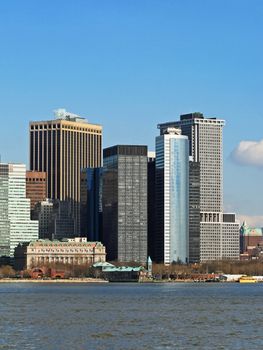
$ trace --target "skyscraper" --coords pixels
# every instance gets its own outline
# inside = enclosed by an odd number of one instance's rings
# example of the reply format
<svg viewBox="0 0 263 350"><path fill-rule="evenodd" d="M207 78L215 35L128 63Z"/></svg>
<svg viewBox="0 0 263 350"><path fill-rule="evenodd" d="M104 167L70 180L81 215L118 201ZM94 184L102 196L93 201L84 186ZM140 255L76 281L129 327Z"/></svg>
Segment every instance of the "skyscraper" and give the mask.
<svg viewBox="0 0 263 350"><path fill-rule="evenodd" d="M155 152L148 152L148 173L147 190L148 196L147 194L147 199L148 227L148 255L152 258L156 257L155 256L155 226L156 228L155 217L156 213L155 212L155 162L156 156Z"/></svg>
<svg viewBox="0 0 263 350"><path fill-rule="evenodd" d="M81 233L85 236L91 241L102 241L102 178L103 168L87 168L81 170L81 193L80 197L81 205Z"/></svg>
<svg viewBox="0 0 263 350"><path fill-rule="evenodd" d="M0 257L4 257L13 258L15 247L20 243L38 239L38 221L30 221L30 199L26 199L26 167L22 164L2 164L0 166Z"/></svg>
<svg viewBox="0 0 263 350"><path fill-rule="evenodd" d="M80 234L79 210L80 196L80 172L82 168L91 167L101 167L102 133L102 126L88 123L87 120L76 115L65 111L64 108L56 111L56 120L31 122L29 127L30 137L30 169L34 171L43 171L47 173L47 197L53 199L58 199L61 201L71 202L71 206L75 221L75 234Z"/></svg>
<svg viewBox="0 0 263 350"><path fill-rule="evenodd" d="M200 163L191 161L189 163L189 263L199 263L200 259Z"/></svg>
<svg viewBox="0 0 263 350"><path fill-rule="evenodd" d="M222 259L239 259L239 245L238 230L239 224L234 222L224 222L223 213L223 128L226 121L215 118L206 118L200 113L193 113L180 116L180 121L164 123L160 125L160 129L162 130L168 127L180 127L183 135L188 136L190 144L190 154L194 162L200 162L200 253L200 260L204 261Z"/></svg>
<svg viewBox="0 0 263 350"><path fill-rule="evenodd" d="M31 216L33 220L38 220L39 224L39 238L42 239L53 239L52 234L50 226L54 216L54 205L53 200L50 199L46 199L46 200L36 203L34 210L31 212Z"/></svg>
<svg viewBox="0 0 263 350"><path fill-rule="evenodd" d="M188 262L189 256L189 229L188 225L189 215L189 142L187 137L182 135L180 129L172 128L161 129L161 135L156 138L156 212L155 253L154 260L158 262L163 262L167 264L174 262Z"/></svg>
<svg viewBox="0 0 263 350"><path fill-rule="evenodd" d="M117 260L125 262L133 261L142 262L147 262L147 146L122 145L119 145L104 149L103 154L104 165L103 170L103 242L106 246L108 260Z"/></svg>
<svg viewBox="0 0 263 350"><path fill-rule="evenodd" d="M26 171L26 197L30 199L31 207L31 211L33 210L36 204L37 203L42 201L46 199L47 197L46 175L46 173L44 172L32 171Z"/></svg>

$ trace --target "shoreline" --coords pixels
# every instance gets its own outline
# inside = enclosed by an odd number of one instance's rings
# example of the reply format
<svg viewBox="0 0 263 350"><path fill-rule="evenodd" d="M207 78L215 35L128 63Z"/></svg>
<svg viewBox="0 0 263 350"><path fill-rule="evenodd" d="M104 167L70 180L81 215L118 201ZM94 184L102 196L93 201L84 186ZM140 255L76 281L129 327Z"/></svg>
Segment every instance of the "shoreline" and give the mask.
<svg viewBox="0 0 263 350"><path fill-rule="evenodd" d="M66 279L21 279L13 279L3 278L5 279L0 279L0 284L3 283L108 283L108 281L107 280L92 278L86 278Z"/></svg>

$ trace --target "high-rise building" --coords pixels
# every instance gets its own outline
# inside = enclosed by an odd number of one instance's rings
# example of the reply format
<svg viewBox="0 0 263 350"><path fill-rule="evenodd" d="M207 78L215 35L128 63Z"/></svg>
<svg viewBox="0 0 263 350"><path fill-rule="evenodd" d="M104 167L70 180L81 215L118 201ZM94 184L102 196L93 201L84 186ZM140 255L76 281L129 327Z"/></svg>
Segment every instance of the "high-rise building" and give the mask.
<svg viewBox="0 0 263 350"><path fill-rule="evenodd" d="M71 113L66 112L64 109L56 110L56 120L30 122L29 130L30 134L30 169L33 171L43 171L47 173L47 197L51 199L57 199L71 203L71 207L74 214L75 222L75 230L74 234L78 236L80 229L79 207L80 201L80 172L82 168L93 167L100 167L102 162L101 156L102 146L102 126L88 123L85 119Z"/></svg>
<svg viewBox="0 0 263 350"><path fill-rule="evenodd" d="M142 262L147 262L147 146L123 145L118 145L103 150L103 242L106 246L108 260L117 260L125 262L133 261Z"/></svg>
<svg viewBox="0 0 263 350"><path fill-rule="evenodd" d="M223 215L223 128L226 121L215 118L206 118L200 113L189 113L191 114L181 115L180 121L160 124L161 132L168 127L180 127L183 135L188 136L190 144L190 154L194 162L200 162L200 260L203 261L223 259L239 259L239 224L235 222L224 222Z"/></svg>
<svg viewBox="0 0 263 350"><path fill-rule="evenodd" d="M148 192L147 199L148 227L148 256L152 258L154 258L155 254L155 225L156 227L155 218L155 162L156 156L155 152L148 152L148 173L147 190Z"/></svg>
<svg viewBox="0 0 263 350"><path fill-rule="evenodd" d="M189 163L189 263L199 263L200 259L200 163L191 161Z"/></svg>
<svg viewBox="0 0 263 350"><path fill-rule="evenodd" d="M22 164L5 164L1 163L0 166L0 257L4 257L13 258L14 254L14 250L17 245L22 242L28 242L32 240L38 239L38 222L30 220L30 199L26 199L26 166Z"/></svg>
<svg viewBox="0 0 263 350"><path fill-rule="evenodd" d="M80 197L81 207L80 211L81 215L81 235L87 237L91 241L102 241L102 176L103 168L87 168L81 170L81 193Z"/></svg>
<svg viewBox="0 0 263 350"><path fill-rule="evenodd" d="M46 173L44 172L32 171L26 171L26 197L30 199L31 207L31 213L37 203L42 201L46 199L47 197L46 175Z"/></svg>
<svg viewBox="0 0 263 350"><path fill-rule="evenodd" d="M75 230L74 232L75 224L75 220L73 215L71 203L69 201L65 201L46 199L45 201L39 202L35 205L35 208L32 212L32 218L39 221L39 239L61 239L65 237L70 238L75 237Z"/></svg>
<svg viewBox="0 0 263 350"><path fill-rule="evenodd" d="M153 259L158 262L163 262L167 264L174 262L179 262L186 263L189 259L189 227L188 223L189 219L189 142L187 137L182 135L180 129L172 128L162 129L161 135L156 138L156 190L155 194L156 198L156 221L155 244L155 255Z"/></svg>
<svg viewBox="0 0 263 350"><path fill-rule="evenodd" d="M46 200L36 203L34 210L31 212L31 216L33 220L38 220L39 224L39 238L42 239L52 239L52 232L50 232L50 225L52 221L54 208L53 207L53 200L49 199L46 199Z"/></svg>

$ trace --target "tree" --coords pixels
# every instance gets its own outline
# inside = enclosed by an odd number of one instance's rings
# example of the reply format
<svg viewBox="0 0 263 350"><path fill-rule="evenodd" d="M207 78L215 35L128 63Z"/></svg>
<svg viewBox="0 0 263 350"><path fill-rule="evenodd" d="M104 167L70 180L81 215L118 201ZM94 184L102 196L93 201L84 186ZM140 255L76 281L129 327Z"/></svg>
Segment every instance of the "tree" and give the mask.
<svg viewBox="0 0 263 350"><path fill-rule="evenodd" d="M5 266L0 267L0 277L5 278L7 278L14 277L16 273L14 269L10 266L9 265L5 265Z"/></svg>

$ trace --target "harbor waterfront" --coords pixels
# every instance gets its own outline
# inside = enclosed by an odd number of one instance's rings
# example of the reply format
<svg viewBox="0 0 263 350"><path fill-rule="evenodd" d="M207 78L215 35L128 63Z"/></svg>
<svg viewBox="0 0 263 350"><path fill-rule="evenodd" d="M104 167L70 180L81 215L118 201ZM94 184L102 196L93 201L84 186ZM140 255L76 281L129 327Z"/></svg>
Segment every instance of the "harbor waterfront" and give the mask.
<svg viewBox="0 0 263 350"><path fill-rule="evenodd" d="M1 300L0 305L0 349L11 349L72 349L113 350L118 349L131 350L152 349L156 350L165 349L262 349L262 339L263 309L262 302L263 284L215 283L132 283L128 284L94 283L87 284L83 283L65 284L59 283L51 285L47 283L6 283L0 285Z"/></svg>

